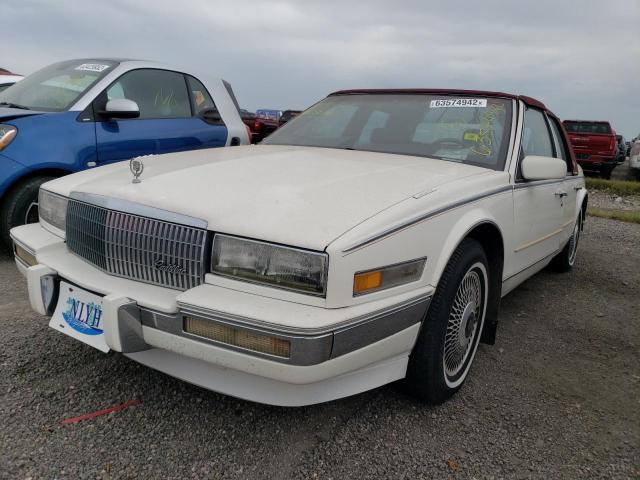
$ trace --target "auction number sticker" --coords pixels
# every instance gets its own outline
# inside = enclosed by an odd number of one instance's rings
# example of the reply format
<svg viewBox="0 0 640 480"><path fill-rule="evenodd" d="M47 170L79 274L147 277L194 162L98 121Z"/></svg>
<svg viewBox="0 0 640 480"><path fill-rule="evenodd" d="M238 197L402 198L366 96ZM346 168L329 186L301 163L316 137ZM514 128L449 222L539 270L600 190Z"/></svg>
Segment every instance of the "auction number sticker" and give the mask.
<svg viewBox="0 0 640 480"><path fill-rule="evenodd" d="M85 63L75 68L75 70L87 71L96 72L101 72L109 68L111 66L109 65L99 64L89 63Z"/></svg>
<svg viewBox="0 0 640 480"><path fill-rule="evenodd" d="M487 106L487 99L471 98L450 98L448 99L443 99L431 100L430 105L431 108L458 107L481 107L483 108Z"/></svg>

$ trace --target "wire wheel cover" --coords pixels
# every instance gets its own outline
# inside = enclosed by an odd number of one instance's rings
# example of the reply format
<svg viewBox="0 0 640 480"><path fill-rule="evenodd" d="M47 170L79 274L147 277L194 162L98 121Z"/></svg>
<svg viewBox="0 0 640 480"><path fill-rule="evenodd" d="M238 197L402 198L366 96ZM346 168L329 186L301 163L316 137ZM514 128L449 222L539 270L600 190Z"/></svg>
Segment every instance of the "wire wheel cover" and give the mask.
<svg viewBox="0 0 640 480"><path fill-rule="evenodd" d="M575 224L573 233L569 241L569 264L572 265L574 264L577 254L581 223L580 219Z"/></svg>
<svg viewBox="0 0 640 480"><path fill-rule="evenodd" d="M475 269L470 269L463 278L455 295L450 312L445 336L444 351L444 365L446 377L453 378L462 371L473 349L483 311L483 283L480 273Z"/></svg>

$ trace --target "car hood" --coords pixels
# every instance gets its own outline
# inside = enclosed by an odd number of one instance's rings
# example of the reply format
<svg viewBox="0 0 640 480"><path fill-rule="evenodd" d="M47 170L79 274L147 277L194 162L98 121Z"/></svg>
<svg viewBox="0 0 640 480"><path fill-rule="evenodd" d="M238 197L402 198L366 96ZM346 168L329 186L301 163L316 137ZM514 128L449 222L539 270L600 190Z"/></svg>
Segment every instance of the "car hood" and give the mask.
<svg viewBox="0 0 640 480"><path fill-rule="evenodd" d="M18 118L36 115L40 115L48 112L45 112L13 108L5 107L0 107L0 122L5 121L12 120Z"/></svg>
<svg viewBox="0 0 640 480"><path fill-rule="evenodd" d="M140 183L133 183L128 161L67 176L48 184L45 188L64 195L80 192L110 197L203 219L210 230L322 251L335 238L378 213L418 193L425 194L441 185L467 177L492 172L486 169L445 161L418 157L310 147L270 146L248 146L200 150L155 156L143 157L144 167Z"/></svg>

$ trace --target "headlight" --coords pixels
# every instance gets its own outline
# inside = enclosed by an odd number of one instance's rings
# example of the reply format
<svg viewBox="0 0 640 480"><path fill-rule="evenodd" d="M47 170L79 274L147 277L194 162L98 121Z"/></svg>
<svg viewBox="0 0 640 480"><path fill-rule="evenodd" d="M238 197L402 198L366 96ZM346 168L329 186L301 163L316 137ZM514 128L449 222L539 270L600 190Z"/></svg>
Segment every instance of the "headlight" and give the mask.
<svg viewBox="0 0 640 480"><path fill-rule="evenodd" d="M355 296L386 289L419 280L422 275L426 261L426 258L419 259L370 270L358 272L354 275L353 294Z"/></svg>
<svg viewBox="0 0 640 480"><path fill-rule="evenodd" d="M40 219L53 226L63 231L65 230L66 222L66 215L68 198L50 192L41 188L40 187L39 194L38 210Z"/></svg>
<svg viewBox="0 0 640 480"><path fill-rule="evenodd" d="M216 274L226 276L245 281L263 284L313 295L324 296L326 291L326 281L328 258L326 254L313 252L256 241L238 238L220 234L215 234L212 251L211 270Z"/></svg>
<svg viewBox="0 0 640 480"><path fill-rule="evenodd" d="M9 145L15 137L17 133L17 130L15 126L4 124L0 124L0 152Z"/></svg>

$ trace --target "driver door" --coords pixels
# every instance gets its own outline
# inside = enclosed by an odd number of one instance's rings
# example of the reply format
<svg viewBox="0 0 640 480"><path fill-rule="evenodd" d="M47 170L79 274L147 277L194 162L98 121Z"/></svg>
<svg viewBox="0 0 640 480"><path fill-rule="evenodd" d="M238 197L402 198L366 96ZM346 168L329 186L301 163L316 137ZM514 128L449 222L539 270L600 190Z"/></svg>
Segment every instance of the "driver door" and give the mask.
<svg viewBox="0 0 640 480"><path fill-rule="evenodd" d="M507 276L515 275L555 254L559 250L563 219L563 211L566 191L563 180L526 181L521 177L519 165L513 194L514 210L513 262ZM542 111L534 108L527 108L524 115L520 163L526 155L536 155L554 157L554 152L549 127Z"/></svg>
<svg viewBox="0 0 640 480"><path fill-rule="evenodd" d="M196 100L202 101L201 96L208 94L200 82L188 76L189 82L182 73L157 69L140 69L127 72L98 96L94 103L94 113L103 110L108 100L119 98L126 98L136 102L140 110L140 117L132 119L107 119L96 117L97 160L100 165L128 159L141 155L158 154L202 148L225 146L227 137L227 130L222 122L214 124L208 122L198 115Z"/></svg>

